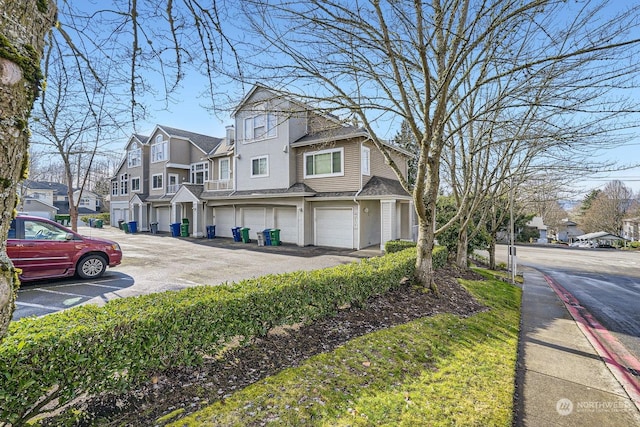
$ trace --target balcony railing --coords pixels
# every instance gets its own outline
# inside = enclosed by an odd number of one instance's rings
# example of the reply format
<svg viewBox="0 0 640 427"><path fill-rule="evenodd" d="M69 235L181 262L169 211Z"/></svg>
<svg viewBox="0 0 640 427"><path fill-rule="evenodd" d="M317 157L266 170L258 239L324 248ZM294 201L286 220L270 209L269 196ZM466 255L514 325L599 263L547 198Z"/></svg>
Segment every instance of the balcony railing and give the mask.
<svg viewBox="0 0 640 427"><path fill-rule="evenodd" d="M167 192L168 194L172 194L177 192L180 186L179 184L174 184L172 185L168 185L167 188Z"/></svg>
<svg viewBox="0 0 640 427"><path fill-rule="evenodd" d="M210 191L217 191L228 190L233 189L233 184L232 180L228 179L230 180L219 180L207 181L205 184L205 190Z"/></svg>

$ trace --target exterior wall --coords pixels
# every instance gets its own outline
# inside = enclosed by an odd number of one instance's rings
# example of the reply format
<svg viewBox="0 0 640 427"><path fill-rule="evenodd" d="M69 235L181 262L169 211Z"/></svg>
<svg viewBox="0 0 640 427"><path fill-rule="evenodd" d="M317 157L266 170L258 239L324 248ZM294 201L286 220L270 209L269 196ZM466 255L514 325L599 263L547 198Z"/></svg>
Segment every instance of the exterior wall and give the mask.
<svg viewBox="0 0 640 427"><path fill-rule="evenodd" d="M317 146L300 147L296 149L296 178L298 182L302 182L318 192L329 192L356 191L360 189L361 164L360 163L360 143L354 139L346 142L340 142L333 145L330 148L338 148L343 147L344 172L344 176L339 176L312 178L304 178L304 169L305 153L311 153L323 150L329 148L325 146L321 147Z"/></svg>
<svg viewBox="0 0 640 427"><path fill-rule="evenodd" d="M357 204L354 201L341 200L337 201L323 201L305 202L304 211L304 245L314 245L314 208L346 208L350 207L354 209L354 215L358 216ZM354 237L354 242L357 246L359 236L357 230L353 230L356 235ZM358 218L354 218L354 223L357 227L358 222Z"/></svg>
<svg viewBox="0 0 640 427"><path fill-rule="evenodd" d="M366 184L373 175L391 179L398 180L398 177L390 166L386 164L384 157L380 151L371 143L365 143L365 146L370 149L370 168L371 174L363 177L363 184ZM408 170L406 158L397 152L392 151L392 158L402 172L404 177L406 177Z"/></svg>

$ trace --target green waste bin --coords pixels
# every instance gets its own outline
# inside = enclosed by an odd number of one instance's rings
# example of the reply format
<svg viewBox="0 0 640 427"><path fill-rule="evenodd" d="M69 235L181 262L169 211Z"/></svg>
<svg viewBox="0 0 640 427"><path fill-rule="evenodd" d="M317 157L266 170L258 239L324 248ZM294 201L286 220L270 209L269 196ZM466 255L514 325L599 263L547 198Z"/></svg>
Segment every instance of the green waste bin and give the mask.
<svg viewBox="0 0 640 427"><path fill-rule="evenodd" d="M245 228L247 227L240 229L241 233L242 241L245 243L250 243L251 241L249 237L249 232L250 228Z"/></svg>
<svg viewBox="0 0 640 427"><path fill-rule="evenodd" d="M271 229L270 231L270 235L271 245L276 246L280 245L281 244L280 239L280 229Z"/></svg>
<svg viewBox="0 0 640 427"><path fill-rule="evenodd" d="M189 237L189 226L188 222L186 223L182 223L180 226L180 233L181 237Z"/></svg>
<svg viewBox="0 0 640 427"><path fill-rule="evenodd" d="M187 218L183 218L182 220L182 224L187 224L188 226L189 222L189 219Z"/></svg>
<svg viewBox="0 0 640 427"><path fill-rule="evenodd" d="M95 227L96 228L103 228L103 220L101 219L97 219L94 221Z"/></svg>
<svg viewBox="0 0 640 427"><path fill-rule="evenodd" d="M123 222L122 225L122 229L125 233L129 233L129 224L127 222Z"/></svg>

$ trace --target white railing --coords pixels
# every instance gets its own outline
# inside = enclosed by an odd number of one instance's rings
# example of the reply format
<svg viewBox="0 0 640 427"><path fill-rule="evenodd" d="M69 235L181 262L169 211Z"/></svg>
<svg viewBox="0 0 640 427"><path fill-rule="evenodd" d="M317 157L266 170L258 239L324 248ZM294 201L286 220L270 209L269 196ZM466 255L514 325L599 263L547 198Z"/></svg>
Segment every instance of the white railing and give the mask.
<svg viewBox="0 0 640 427"><path fill-rule="evenodd" d="M228 190L233 189L233 184L232 180L228 179L230 180L219 180L207 181L205 187L206 190L211 191L215 191Z"/></svg>
<svg viewBox="0 0 640 427"><path fill-rule="evenodd" d="M168 185L167 188L167 192L168 194L172 194L177 192L180 186L179 184L174 184L172 185Z"/></svg>

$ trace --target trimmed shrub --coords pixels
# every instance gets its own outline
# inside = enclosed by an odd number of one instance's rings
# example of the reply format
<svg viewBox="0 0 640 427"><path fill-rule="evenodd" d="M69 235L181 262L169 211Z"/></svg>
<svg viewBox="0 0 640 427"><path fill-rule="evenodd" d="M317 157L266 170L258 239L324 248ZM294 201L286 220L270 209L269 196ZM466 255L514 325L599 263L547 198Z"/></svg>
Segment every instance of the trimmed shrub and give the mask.
<svg viewBox="0 0 640 427"><path fill-rule="evenodd" d="M39 318L27 318L11 323L9 333L0 344L0 364L3 368L0 384L0 419L18 425L41 413L47 403L59 407L85 393L123 392L167 367L199 364L204 357L214 356L235 337L249 338L263 335L274 326L310 321L336 312L338 307L348 303L362 304L370 297L384 293L400 284L403 278L413 274L415 263L415 250L408 250L322 270L279 274L215 286L203 286L168 292L114 300L101 307L87 305ZM439 247L434 253L434 265L442 258Z"/></svg>
<svg viewBox="0 0 640 427"><path fill-rule="evenodd" d="M394 253L397 252L402 251L408 248L416 248L416 243L412 241L402 240L392 240L386 242L384 250L386 254Z"/></svg>

